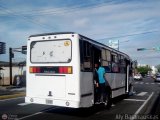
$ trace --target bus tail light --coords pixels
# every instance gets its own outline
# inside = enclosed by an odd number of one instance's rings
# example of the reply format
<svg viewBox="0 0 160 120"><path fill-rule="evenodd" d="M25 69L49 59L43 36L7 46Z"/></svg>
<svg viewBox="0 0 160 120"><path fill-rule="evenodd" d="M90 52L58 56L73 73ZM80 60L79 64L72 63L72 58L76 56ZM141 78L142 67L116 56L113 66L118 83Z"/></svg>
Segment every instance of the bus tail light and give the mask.
<svg viewBox="0 0 160 120"><path fill-rule="evenodd" d="M72 72L72 67L68 66L70 67L68 67L64 66L66 67L59 67L59 73L64 74L71 74Z"/></svg>
<svg viewBox="0 0 160 120"><path fill-rule="evenodd" d="M30 73L41 73L41 71L40 67L30 67L29 70Z"/></svg>
<svg viewBox="0 0 160 120"><path fill-rule="evenodd" d="M73 70L72 72L72 67L70 66L44 66L40 67L34 66L30 66L29 71L31 73L50 73L54 74L52 73L57 74L55 73L60 74L72 74Z"/></svg>

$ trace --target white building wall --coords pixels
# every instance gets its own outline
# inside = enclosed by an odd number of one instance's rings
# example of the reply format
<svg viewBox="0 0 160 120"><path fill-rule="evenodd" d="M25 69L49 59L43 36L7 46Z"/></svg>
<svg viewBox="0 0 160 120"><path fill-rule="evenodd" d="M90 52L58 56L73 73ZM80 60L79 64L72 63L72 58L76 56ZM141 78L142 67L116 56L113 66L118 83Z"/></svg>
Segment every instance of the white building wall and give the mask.
<svg viewBox="0 0 160 120"><path fill-rule="evenodd" d="M8 67L1 67L5 70L1 70L1 73L0 73L3 79L0 80L0 85L9 85L10 83L10 68ZM13 82L15 74L16 75L25 75L26 67L22 67L24 68L20 67L16 66L17 67L12 67L12 84Z"/></svg>
<svg viewBox="0 0 160 120"><path fill-rule="evenodd" d="M155 66L151 66L152 72L152 74L156 74L158 71L156 67Z"/></svg>

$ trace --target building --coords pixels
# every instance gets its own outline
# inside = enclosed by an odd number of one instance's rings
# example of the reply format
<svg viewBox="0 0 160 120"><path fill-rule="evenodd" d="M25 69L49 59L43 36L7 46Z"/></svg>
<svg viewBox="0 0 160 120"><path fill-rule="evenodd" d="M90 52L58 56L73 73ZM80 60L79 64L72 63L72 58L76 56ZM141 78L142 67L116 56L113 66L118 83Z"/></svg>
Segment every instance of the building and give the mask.
<svg viewBox="0 0 160 120"><path fill-rule="evenodd" d="M0 85L10 85L10 70L9 63L7 62L2 62L1 60L0 65L0 69L1 67L0 73L0 77L1 77L0 81ZM25 64L27 63L23 62L20 62L22 63L13 63L12 70L12 83L14 83L15 77L16 76L23 76L24 79L26 75L26 65Z"/></svg>

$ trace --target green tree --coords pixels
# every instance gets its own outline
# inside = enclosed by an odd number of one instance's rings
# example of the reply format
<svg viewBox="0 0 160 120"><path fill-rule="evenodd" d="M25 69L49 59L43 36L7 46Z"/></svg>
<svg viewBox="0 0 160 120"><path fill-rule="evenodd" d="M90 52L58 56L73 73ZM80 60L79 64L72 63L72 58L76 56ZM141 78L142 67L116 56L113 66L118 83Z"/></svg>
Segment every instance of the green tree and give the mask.
<svg viewBox="0 0 160 120"><path fill-rule="evenodd" d="M149 72L149 71L153 71L152 70L148 65L144 66L141 66L137 67L137 71L141 74L143 75L141 76L143 76Z"/></svg>

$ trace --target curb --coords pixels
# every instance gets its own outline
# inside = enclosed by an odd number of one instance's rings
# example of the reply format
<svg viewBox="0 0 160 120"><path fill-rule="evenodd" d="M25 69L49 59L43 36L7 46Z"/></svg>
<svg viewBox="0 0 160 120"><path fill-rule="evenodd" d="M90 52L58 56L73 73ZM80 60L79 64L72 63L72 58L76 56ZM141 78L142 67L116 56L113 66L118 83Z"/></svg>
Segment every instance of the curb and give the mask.
<svg viewBox="0 0 160 120"><path fill-rule="evenodd" d="M20 93L16 93L11 95L4 95L0 96L0 100L8 99L12 98L21 97L25 96L27 94L24 92L18 92Z"/></svg>

